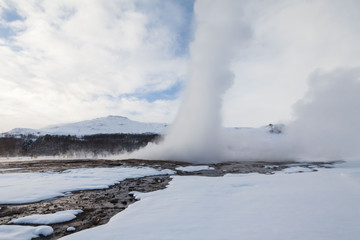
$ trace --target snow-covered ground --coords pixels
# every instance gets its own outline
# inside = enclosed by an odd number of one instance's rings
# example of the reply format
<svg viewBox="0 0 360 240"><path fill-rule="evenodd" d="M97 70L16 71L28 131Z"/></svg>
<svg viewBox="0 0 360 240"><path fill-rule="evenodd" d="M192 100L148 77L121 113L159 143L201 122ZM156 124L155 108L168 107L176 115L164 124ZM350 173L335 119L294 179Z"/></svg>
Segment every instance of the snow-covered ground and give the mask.
<svg viewBox="0 0 360 240"><path fill-rule="evenodd" d="M14 171L22 169L20 168L9 168L7 169L0 169L0 172L10 171Z"/></svg>
<svg viewBox="0 0 360 240"><path fill-rule="evenodd" d="M27 203L39 201L65 195L72 191L82 190L99 189L106 188L125 179L154 175L174 174L175 172L171 170L158 170L147 167L136 168L124 167L116 167L114 168L94 168L72 169L61 172L23 173L16 173L0 174L0 204L14 204Z"/></svg>
<svg viewBox="0 0 360 240"><path fill-rule="evenodd" d="M20 218L9 222L9 223L14 224L32 224L36 225L53 224L65 222L70 221L76 218L76 215L83 212L82 210L64 210L66 211L62 211L50 214L35 214Z"/></svg>
<svg viewBox="0 0 360 240"><path fill-rule="evenodd" d="M207 166L203 165L204 166L189 166L181 167L177 167L176 170L179 170L185 172L194 172L204 170L212 170L215 168Z"/></svg>
<svg viewBox="0 0 360 240"><path fill-rule="evenodd" d="M150 240L173 239L258 239L283 239L302 240L337 239L358 240L360 235L360 165L343 164L331 169L320 169L316 172L306 172L290 174L279 172L273 175L251 174L237 174L220 177L175 176L167 189L155 192L138 194L140 200L112 218L108 224L76 233L62 238L67 240L88 239L144 239Z"/></svg>
<svg viewBox="0 0 360 240"><path fill-rule="evenodd" d="M87 239L145 239L149 240L174 239L275 239L297 239L302 240L337 239L357 240L360 235L360 209L358 205L360 201L360 164L356 162L337 164L335 168L317 168L318 171L307 172L307 168L293 167L287 170L268 175L254 173L250 174L228 174L223 177L175 176L166 189L148 193L134 193L140 200L112 218L108 224L72 234L61 238L65 240ZM106 187L125 178L158 174L175 173L169 170L163 172L150 168L95 168L93 169L74 169L59 173L12 173L0 174L0 195L2 203L28 202L60 195L66 192L81 189L93 189ZM0 225L0 240L7 239L25 240L43 234L51 234L51 227L41 226L39 227Z"/></svg>
<svg viewBox="0 0 360 240"><path fill-rule="evenodd" d="M0 240L30 240L33 238L39 237L39 235L47 236L52 234L53 232L53 228L49 226L39 226L35 227L27 226L7 225L0 225Z"/></svg>
<svg viewBox="0 0 360 240"><path fill-rule="evenodd" d="M296 167L287 168L282 171L285 173L294 173L309 172L315 171L314 169L305 167L295 166Z"/></svg>

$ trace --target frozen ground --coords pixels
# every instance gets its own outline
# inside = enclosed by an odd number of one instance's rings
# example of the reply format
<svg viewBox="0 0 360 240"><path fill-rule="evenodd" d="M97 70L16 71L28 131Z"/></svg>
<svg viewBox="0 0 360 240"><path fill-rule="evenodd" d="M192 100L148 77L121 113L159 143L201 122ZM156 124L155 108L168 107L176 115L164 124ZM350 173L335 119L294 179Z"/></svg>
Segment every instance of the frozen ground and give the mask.
<svg viewBox="0 0 360 240"><path fill-rule="evenodd" d="M46 236L50 235L53 233L53 229L51 227L47 226L39 226L35 227L29 226L22 226L4 225L0 225L0 240L25 240L35 238L39 236L39 235Z"/></svg>
<svg viewBox="0 0 360 240"><path fill-rule="evenodd" d="M171 170L158 170L147 167L136 168L136 167L117 167L113 168L94 168L72 169L60 172L25 173L16 173L0 174L0 204L17 204L35 202L43 200L66 195L73 191L82 190L101 189L106 188L125 179L134 178L138 178L146 176L174 174L175 172Z"/></svg>
<svg viewBox="0 0 360 240"><path fill-rule="evenodd" d="M280 163L246 162L213 164L208 166L202 165L191 165L173 162L132 160L126 161L76 160L78 161L51 161L0 163L0 169L15 169L0 173L1 180L0 195L6 202L13 201L18 202L33 201L33 195L47 197L51 196L54 192L62 194L68 191L87 189L87 191L73 192L67 196L35 203L16 205L0 205L0 224L35 214L52 214L71 209L84 210L75 219L67 223L36 227L11 225L0 225L0 239L30 239L41 234L52 234L48 237L42 237L38 239L56 239L65 235L62 239L141 239L240 239L338 239L358 239L359 234L360 210L357 205L360 200L360 166L356 163L331 164L317 163ZM169 185L170 178L165 175L146 177L141 176L168 173L174 174ZM106 187L115 183L110 188L88 191L92 188ZM70 227L75 227L75 233L66 231ZM139 200L133 204L132 193ZM123 180L126 176L134 179ZM27 189L19 187L24 184ZM42 218L35 215L35 219Z"/></svg>
<svg viewBox="0 0 360 240"><path fill-rule="evenodd" d="M108 224L73 234L62 238L67 240L88 239L145 239L152 240L169 239L289 239L313 240L326 239L337 239L358 240L360 235L360 209L358 205L360 201L360 165L343 164L331 169L320 169L316 172L300 172L292 174L281 172L272 175L254 174L230 174L223 177L175 176L167 189L150 193L136 194L141 200L132 205L126 210L112 218Z"/></svg>

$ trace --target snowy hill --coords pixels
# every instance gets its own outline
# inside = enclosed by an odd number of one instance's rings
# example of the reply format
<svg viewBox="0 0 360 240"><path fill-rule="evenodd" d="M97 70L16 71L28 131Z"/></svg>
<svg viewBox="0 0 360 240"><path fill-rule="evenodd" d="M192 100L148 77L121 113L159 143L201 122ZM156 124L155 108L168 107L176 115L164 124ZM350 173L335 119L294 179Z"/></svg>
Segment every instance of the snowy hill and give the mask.
<svg viewBox="0 0 360 240"><path fill-rule="evenodd" d="M10 131L0 134L0 138L1 137L8 135L16 136L25 135L33 135L37 136L41 135L45 135L47 133L42 133L40 130L27 128L15 128Z"/></svg>
<svg viewBox="0 0 360 240"><path fill-rule="evenodd" d="M137 134L146 133L165 133L168 126L167 124L155 123L146 123L134 121L122 116L110 116L106 117L98 118L91 120L89 120L73 123L54 125L38 129L20 128L16 128L8 132L2 134L3 136L8 135L18 136L21 135L27 135L31 134L36 136L49 134L52 135L74 135L81 136L85 135L102 134L129 133Z"/></svg>
<svg viewBox="0 0 360 240"><path fill-rule="evenodd" d="M0 137L7 136L14 136L29 135L40 136L48 134L53 135L74 135L79 136L99 134L107 134L126 133L135 134L150 133L165 134L169 126L168 124L160 123L149 123L134 121L122 116L111 116L77 122L73 123L52 125L50 126L38 129L22 128L15 128L7 132L0 134ZM284 125L270 124L269 125L258 128L239 127L231 128L224 128L225 132L232 133L240 132L244 133L263 134L268 132L277 134L282 132L284 128Z"/></svg>

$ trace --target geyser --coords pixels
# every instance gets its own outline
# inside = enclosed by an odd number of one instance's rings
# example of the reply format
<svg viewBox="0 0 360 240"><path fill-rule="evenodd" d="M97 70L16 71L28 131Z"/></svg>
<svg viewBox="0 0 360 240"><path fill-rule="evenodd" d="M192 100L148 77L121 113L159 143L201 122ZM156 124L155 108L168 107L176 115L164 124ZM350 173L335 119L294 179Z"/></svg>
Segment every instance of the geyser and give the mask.
<svg viewBox="0 0 360 240"><path fill-rule="evenodd" d="M243 49L252 39L252 31L240 10L245 9L244 4L250 3L236 0L217 0L211 1L197 0L194 7L196 29L193 42L190 47L190 60L188 80L183 97L183 101L176 119L163 142L158 145L152 144L136 152L122 157L133 158L187 161L195 163L209 163L227 161L259 160L265 161L306 160L340 160L359 159L360 150L360 72L359 68L346 68L325 72L317 71L310 76L308 93L294 107L295 118L286 124L285 132L281 134L270 134L266 128L223 131L221 127L221 120L220 113L222 102L222 96L231 85L234 76L230 69L232 60L240 48Z"/></svg>
<svg viewBox="0 0 360 240"><path fill-rule="evenodd" d="M236 53L238 48L250 39L251 33L250 29L241 16L239 1L235 0L217 0L213 1L197 0L194 7L196 28L194 39L190 47L190 55L191 55L188 78L182 104L178 113L178 115L164 141L159 145L150 145L134 154L133 157L138 157L156 159L166 159L196 162L213 162L218 161L222 156L222 150L220 142L221 119L220 114L222 102L222 96L225 92L232 84L234 76L230 69L230 64L232 59Z"/></svg>
<svg viewBox="0 0 360 240"><path fill-rule="evenodd" d="M238 1L223 0L215 1L207 1L201 0L196 2L195 6L196 26L195 39L190 48L191 57L190 62L189 79L181 108L171 130L165 140L164 144L173 149L174 153L169 157L179 160L185 160L213 162L222 157L220 143L221 119L220 112L222 100L222 96L225 92L232 84L234 76L230 69L230 63L239 46L243 44L251 36L249 28L243 21L239 12Z"/></svg>

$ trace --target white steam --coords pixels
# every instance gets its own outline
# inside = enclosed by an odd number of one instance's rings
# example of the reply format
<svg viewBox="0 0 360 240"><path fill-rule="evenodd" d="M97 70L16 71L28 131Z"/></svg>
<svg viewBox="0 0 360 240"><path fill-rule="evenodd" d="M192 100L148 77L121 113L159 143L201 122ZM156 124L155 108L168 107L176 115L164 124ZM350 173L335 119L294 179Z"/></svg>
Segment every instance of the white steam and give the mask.
<svg viewBox="0 0 360 240"><path fill-rule="evenodd" d="M190 49L191 53L189 80L180 111L172 129L166 138L164 143L169 149L174 149L174 155L170 158L179 160L184 159L214 161L220 159L222 154L219 141L220 137L221 123L220 112L222 100L222 96L225 92L232 84L234 76L229 69L231 61L238 47L242 45L252 36L246 24L241 20L241 14L236 6L238 1L224 0L217 1L196 1L195 10L197 29L195 35L195 40L191 45Z"/></svg>
<svg viewBox="0 0 360 240"><path fill-rule="evenodd" d="M234 77L233 73L229 69L230 63L238 48L247 42L251 37L251 32L249 28L242 18L238 0L220 0L212 1L198 0L195 4L194 9L196 25L196 29L194 41L190 47L190 55L189 78L178 115L163 143L157 146L151 145L131 156L155 159L162 159L183 160L197 162L210 162L219 161L223 154L220 142L221 122L220 112L222 101L222 96L231 85Z"/></svg>
<svg viewBox="0 0 360 240"><path fill-rule="evenodd" d="M298 102L295 107L296 120L289 124L287 134L290 141L296 144L298 157L306 158L329 159L334 160L345 159L360 159L360 68L353 68L349 69L340 69L327 73L316 72L310 77L309 86L309 90L303 99Z"/></svg>
<svg viewBox="0 0 360 240"><path fill-rule="evenodd" d="M285 130L282 134L270 134L267 128L251 129L242 129L235 131L226 131L222 142L224 149L226 149L224 158L228 160L254 160L271 161L294 160L360 160L360 68L352 68L350 69L340 69L325 73L317 71L310 76L309 81L309 90L305 95L294 107L295 119L286 125Z"/></svg>
<svg viewBox="0 0 360 240"><path fill-rule="evenodd" d="M179 113L164 141L158 145L152 144L136 152L124 157L148 159L188 161L198 163L204 163L228 161L259 160L263 161L302 160L337 160L360 159L360 68L340 69L325 73L317 71L310 76L308 93L294 107L295 119L286 125L285 132L281 134L270 134L266 127L256 129L222 130L220 113L222 102L222 96L231 85L234 75L229 69L232 60L239 48L244 48L252 36L251 29L240 12L242 1L232 0L217 0L213 1L197 0L195 6L196 26L195 39L190 48L191 57L189 71L189 78Z"/></svg>
<svg viewBox="0 0 360 240"><path fill-rule="evenodd" d="M189 116L189 122L177 122L176 127L161 145L152 145L136 153L136 157L156 159L186 160L195 162L250 161L248 160L269 161L298 160L322 160L326 161L333 160L360 160L360 68L352 68L348 69L339 69L326 73L319 71L314 72L309 79L309 90L305 95L294 107L295 119L287 124L282 134L271 134L266 127L256 129L246 128L236 130L230 129L215 132L211 131L210 127L218 126L219 122L214 122L207 119L202 119L206 127L202 128L201 122L197 122ZM192 107L184 105L183 114ZM193 120L197 124L191 124ZM199 137L199 133L204 134ZM203 138L207 136L211 139Z"/></svg>

